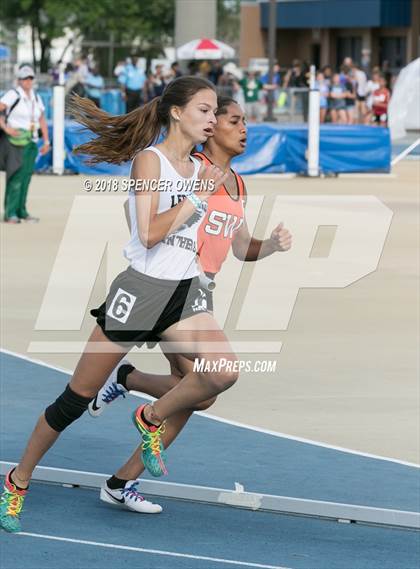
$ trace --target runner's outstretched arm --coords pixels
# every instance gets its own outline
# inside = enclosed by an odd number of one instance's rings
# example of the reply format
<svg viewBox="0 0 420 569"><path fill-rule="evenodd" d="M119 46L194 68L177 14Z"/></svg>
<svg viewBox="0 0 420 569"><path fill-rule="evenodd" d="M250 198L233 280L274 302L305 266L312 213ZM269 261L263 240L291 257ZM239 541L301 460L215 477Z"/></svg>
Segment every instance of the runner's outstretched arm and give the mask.
<svg viewBox="0 0 420 569"><path fill-rule="evenodd" d="M243 261L256 261L272 254L278 251L288 251L291 246L292 237L289 231L280 223L272 232L270 238L263 240L257 239L251 236L245 218L244 223L237 232L232 242L232 249L236 258Z"/></svg>

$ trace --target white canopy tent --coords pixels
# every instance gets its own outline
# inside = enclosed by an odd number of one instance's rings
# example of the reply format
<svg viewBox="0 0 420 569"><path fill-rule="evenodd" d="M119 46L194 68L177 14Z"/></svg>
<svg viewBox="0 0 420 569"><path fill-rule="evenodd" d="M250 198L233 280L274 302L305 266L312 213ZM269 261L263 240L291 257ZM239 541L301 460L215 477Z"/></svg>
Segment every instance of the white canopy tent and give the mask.
<svg viewBox="0 0 420 569"><path fill-rule="evenodd" d="M420 57L402 69L395 83L389 107L389 125L391 136L393 140L406 136L406 130L420 130Z"/></svg>

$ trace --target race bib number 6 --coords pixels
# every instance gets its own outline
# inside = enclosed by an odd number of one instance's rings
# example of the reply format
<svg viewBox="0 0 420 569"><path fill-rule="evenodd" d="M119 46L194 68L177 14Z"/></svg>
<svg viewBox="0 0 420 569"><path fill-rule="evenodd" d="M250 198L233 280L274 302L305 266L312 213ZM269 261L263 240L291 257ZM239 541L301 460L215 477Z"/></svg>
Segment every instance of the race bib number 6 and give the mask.
<svg viewBox="0 0 420 569"><path fill-rule="evenodd" d="M122 323L126 323L133 307L137 297L120 288L119 288L115 295L113 300L107 312L107 315L116 320Z"/></svg>

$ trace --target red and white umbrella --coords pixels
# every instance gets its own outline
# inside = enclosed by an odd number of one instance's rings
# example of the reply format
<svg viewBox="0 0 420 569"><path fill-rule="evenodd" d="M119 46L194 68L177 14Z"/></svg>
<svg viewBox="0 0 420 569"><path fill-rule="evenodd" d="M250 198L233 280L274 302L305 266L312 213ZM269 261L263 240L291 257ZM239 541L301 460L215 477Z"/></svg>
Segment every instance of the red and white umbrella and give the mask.
<svg viewBox="0 0 420 569"><path fill-rule="evenodd" d="M214 60L225 59L230 59L235 57L235 51L233 48L226 44L217 40L204 38L205 39L199 39L193 40L181 46L177 50L177 59L189 60L216 59Z"/></svg>

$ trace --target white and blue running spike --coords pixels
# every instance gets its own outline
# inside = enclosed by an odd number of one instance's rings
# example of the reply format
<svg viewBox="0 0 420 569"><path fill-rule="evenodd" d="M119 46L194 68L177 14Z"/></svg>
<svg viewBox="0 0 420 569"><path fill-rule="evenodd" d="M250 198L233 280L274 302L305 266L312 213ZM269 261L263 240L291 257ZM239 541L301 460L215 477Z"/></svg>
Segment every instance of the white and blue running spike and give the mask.
<svg viewBox="0 0 420 569"><path fill-rule="evenodd" d="M89 414L93 417L98 417L108 405L117 399L122 397L125 398L128 391L124 386L118 383L118 373L121 367L125 365L131 365L128 360L123 359L114 369L103 386L99 391L94 399L90 403L88 407Z"/></svg>

